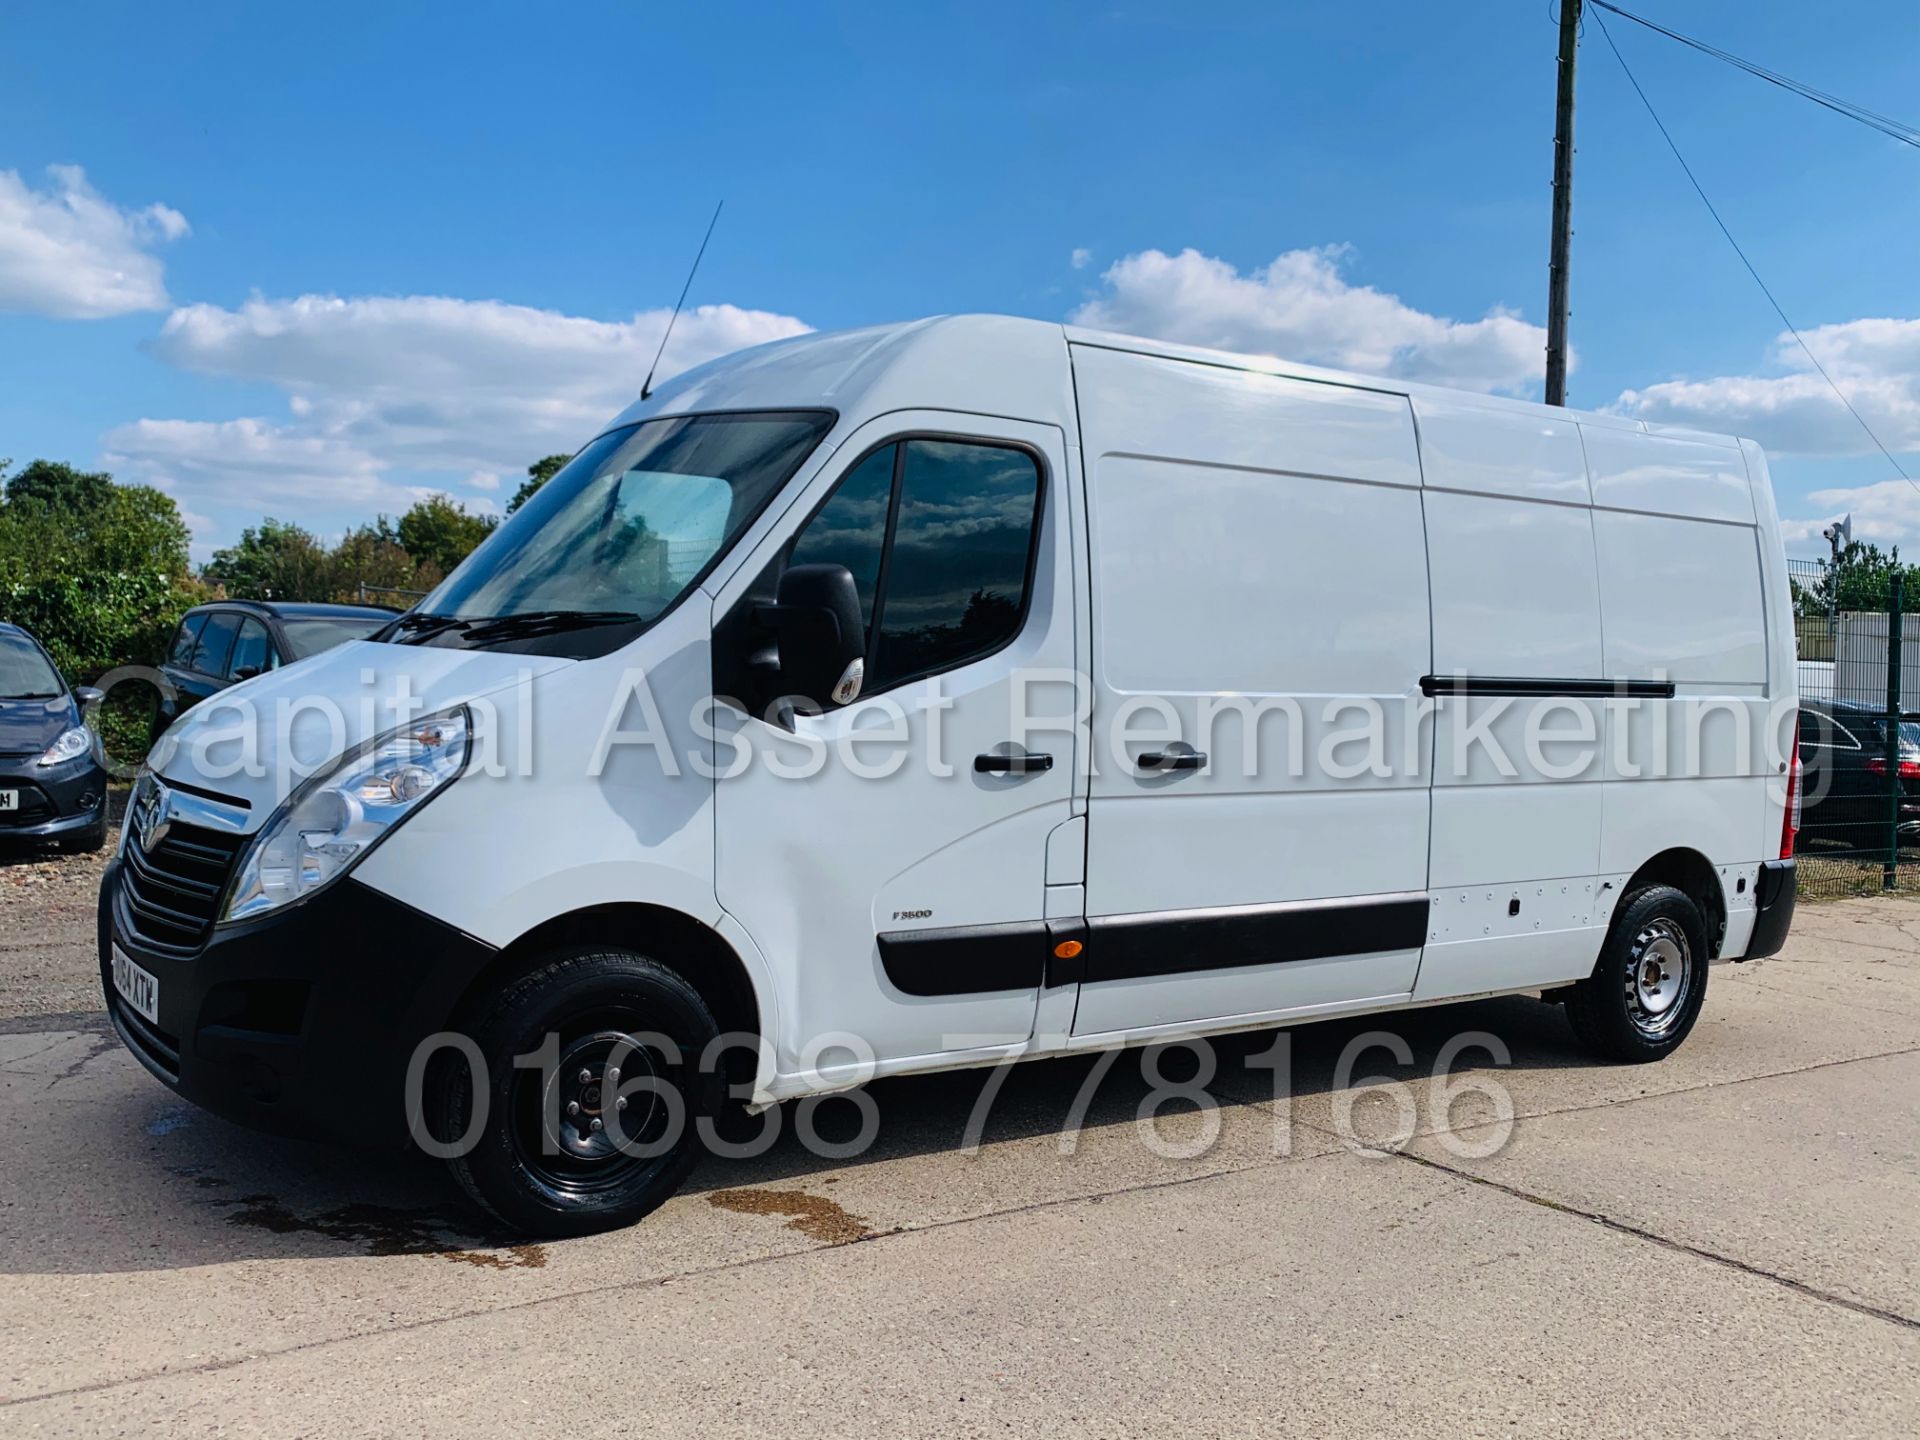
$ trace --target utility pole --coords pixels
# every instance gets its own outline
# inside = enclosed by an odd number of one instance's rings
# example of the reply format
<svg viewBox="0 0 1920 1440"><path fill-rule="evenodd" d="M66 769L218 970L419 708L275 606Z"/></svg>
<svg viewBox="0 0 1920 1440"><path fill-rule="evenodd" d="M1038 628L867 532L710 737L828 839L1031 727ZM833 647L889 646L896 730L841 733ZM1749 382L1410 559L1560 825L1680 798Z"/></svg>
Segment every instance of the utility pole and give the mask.
<svg viewBox="0 0 1920 1440"><path fill-rule="evenodd" d="M1569 309L1569 260L1574 142L1575 69L1582 0L1561 0L1554 155L1548 329L1545 390L1546 403L1562 407L1566 402L1567 340Z"/></svg>

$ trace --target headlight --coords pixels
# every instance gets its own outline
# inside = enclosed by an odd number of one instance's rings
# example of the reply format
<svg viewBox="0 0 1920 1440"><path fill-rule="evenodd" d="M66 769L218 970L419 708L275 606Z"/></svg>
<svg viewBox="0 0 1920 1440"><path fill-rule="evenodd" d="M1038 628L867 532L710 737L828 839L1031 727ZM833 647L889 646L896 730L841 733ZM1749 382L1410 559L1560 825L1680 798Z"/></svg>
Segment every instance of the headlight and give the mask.
<svg viewBox="0 0 1920 1440"><path fill-rule="evenodd" d="M51 766L77 759L88 753L91 747L91 732L83 726L66 731L43 753L38 762L39 766Z"/></svg>
<svg viewBox="0 0 1920 1440"><path fill-rule="evenodd" d="M229 921L250 918L311 895L347 872L366 852L461 773L470 749L470 716L463 708L418 720L346 754L329 769L310 777L273 815L247 851L221 919Z"/></svg>

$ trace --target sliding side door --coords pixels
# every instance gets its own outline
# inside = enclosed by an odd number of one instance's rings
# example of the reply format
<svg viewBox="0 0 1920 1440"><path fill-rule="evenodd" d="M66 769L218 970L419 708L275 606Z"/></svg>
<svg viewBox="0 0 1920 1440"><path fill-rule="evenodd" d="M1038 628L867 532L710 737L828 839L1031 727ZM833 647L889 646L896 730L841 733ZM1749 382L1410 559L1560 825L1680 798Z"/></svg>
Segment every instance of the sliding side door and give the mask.
<svg viewBox="0 0 1920 1440"><path fill-rule="evenodd" d="M1412 724L1431 657L1419 466L1411 412L1403 396L1077 344L1072 349L1082 416L1091 533L1093 764L1088 817L1086 970L1072 1032L1078 1037L1340 1008L1411 992L1426 928L1429 801L1422 736Z"/></svg>

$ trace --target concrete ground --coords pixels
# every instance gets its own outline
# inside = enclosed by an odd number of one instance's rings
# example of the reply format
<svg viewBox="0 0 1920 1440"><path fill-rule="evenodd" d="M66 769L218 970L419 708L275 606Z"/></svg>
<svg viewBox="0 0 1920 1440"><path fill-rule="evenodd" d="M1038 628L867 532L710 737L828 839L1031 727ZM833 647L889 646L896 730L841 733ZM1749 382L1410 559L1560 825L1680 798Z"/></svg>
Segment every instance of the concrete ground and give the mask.
<svg viewBox="0 0 1920 1440"><path fill-rule="evenodd" d="M1047 1062L1011 1071L976 1151L962 1144L983 1073L877 1084L880 1140L858 1160L819 1160L787 1137L759 1160L707 1163L686 1192L637 1229L564 1244L504 1246L479 1233L431 1167L257 1137L184 1107L124 1054L95 1012L0 1021L0 1435L758 1434L797 1435L1913 1435L1920 1401L1920 903L1868 900L1804 908L1781 958L1714 972L1704 1018L1680 1055L1656 1067L1599 1067L1576 1055L1558 1010L1516 999L1293 1031L1292 1105L1276 1108L1264 1034L1220 1046L1218 1138L1194 1159L1155 1153L1206 1139L1192 1110L1169 1106L1151 1149L1135 1130L1141 1066L1126 1055L1104 1077L1071 1155L1058 1135L1093 1062ZM1394 1101L1335 1084L1342 1047L1373 1024L1406 1037L1414 1065L1372 1048L1356 1072L1406 1080L1419 1131L1396 1155L1356 1154L1342 1127L1379 1139L1399 1123ZM1429 1074L1449 1036L1473 1028L1500 1036L1512 1061L1454 1077L1502 1086L1519 1118L1499 1149L1486 1094L1445 1097ZM87 1011L74 978L59 1008Z"/></svg>

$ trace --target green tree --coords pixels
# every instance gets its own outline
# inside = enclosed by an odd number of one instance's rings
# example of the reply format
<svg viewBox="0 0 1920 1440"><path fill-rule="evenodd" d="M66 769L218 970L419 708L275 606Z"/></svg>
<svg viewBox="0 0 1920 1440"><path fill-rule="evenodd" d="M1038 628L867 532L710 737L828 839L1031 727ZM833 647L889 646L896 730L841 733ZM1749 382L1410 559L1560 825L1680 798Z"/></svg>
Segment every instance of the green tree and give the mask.
<svg viewBox="0 0 1920 1440"><path fill-rule="evenodd" d="M8 480L0 469L0 619L26 626L44 643L70 683L90 683L120 666L157 663L181 613L208 595L188 574L188 533L170 496L149 487L118 485L105 473L80 471L58 462L36 461ZM135 759L145 747L153 700L151 689L122 685L96 719L112 755L123 760Z"/></svg>
<svg viewBox="0 0 1920 1440"><path fill-rule="evenodd" d="M172 497L153 487L115 484L105 505L92 516L84 539L93 563L114 570L149 571L180 580L188 574L190 533Z"/></svg>
<svg viewBox="0 0 1920 1440"><path fill-rule="evenodd" d="M416 561L402 545L397 525L385 515L373 522L348 530L332 554L336 598L357 599L363 586L370 591L429 590L443 577L439 566L429 561Z"/></svg>
<svg viewBox="0 0 1920 1440"><path fill-rule="evenodd" d="M334 586L334 566L326 547L310 532L297 525L268 517L256 528L244 529L237 544L216 551L202 573L208 582L220 585L234 598L308 601L331 599Z"/></svg>
<svg viewBox="0 0 1920 1440"><path fill-rule="evenodd" d="M1895 572L1903 576L1903 610L1920 612L1920 567L1900 563L1897 545L1886 555L1871 541L1853 541L1840 553L1837 564L1830 565L1816 585L1795 587L1796 612L1823 616L1836 599L1838 611L1887 611Z"/></svg>
<svg viewBox="0 0 1920 1440"><path fill-rule="evenodd" d="M6 480L0 508L0 565L12 564L14 572L145 571L180 579L187 573L189 534L171 497L151 487L118 485L105 472L81 472L65 464L37 460Z"/></svg>
<svg viewBox="0 0 1920 1440"><path fill-rule="evenodd" d="M400 544L417 565L432 564L443 574L450 573L498 524L498 517L469 512L464 505L443 494L435 494L416 504L399 519L396 532Z"/></svg>
<svg viewBox="0 0 1920 1440"><path fill-rule="evenodd" d="M521 484L506 506L506 514L512 515L555 474L568 463L571 457L564 455L550 455L537 461L527 469L528 479Z"/></svg>
<svg viewBox="0 0 1920 1440"><path fill-rule="evenodd" d="M36 459L6 481L6 500L8 505L40 506L52 511L69 515L88 515L106 504L114 487L111 475L105 472L83 472L66 463Z"/></svg>

